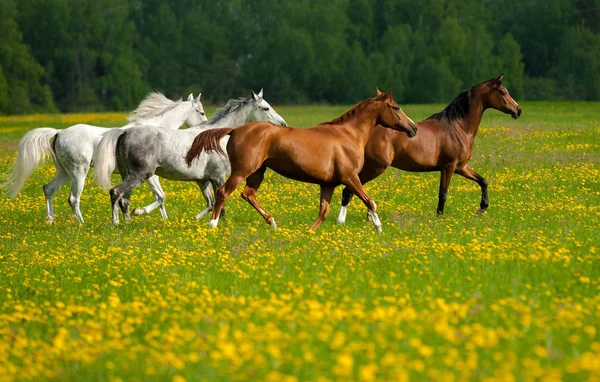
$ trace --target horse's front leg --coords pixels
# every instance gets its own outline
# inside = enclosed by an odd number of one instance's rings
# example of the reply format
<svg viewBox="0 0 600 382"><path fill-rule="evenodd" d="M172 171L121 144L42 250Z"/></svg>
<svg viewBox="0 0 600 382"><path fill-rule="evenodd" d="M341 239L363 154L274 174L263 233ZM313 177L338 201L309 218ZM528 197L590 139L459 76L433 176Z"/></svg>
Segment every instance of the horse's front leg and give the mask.
<svg viewBox="0 0 600 382"><path fill-rule="evenodd" d="M448 189L454 172L456 167L456 163L452 163L442 167L440 179L440 185L438 199L437 215L442 215L444 212L444 207L446 202Z"/></svg>
<svg viewBox="0 0 600 382"><path fill-rule="evenodd" d="M455 171L458 174L470 180L477 182L481 188L482 196L480 204L480 209L478 210L478 214L484 213L487 209L489 205L488 196L488 185L486 180L469 166L465 164L465 166Z"/></svg>

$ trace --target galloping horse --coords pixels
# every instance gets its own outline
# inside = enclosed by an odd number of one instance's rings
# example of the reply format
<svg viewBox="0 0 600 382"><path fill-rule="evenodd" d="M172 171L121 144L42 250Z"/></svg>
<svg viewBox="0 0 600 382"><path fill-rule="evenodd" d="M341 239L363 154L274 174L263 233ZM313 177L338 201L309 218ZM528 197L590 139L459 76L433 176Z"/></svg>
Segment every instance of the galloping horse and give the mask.
<svg viewBox="0 0 600 382"><path fill-rule="evenodd" d="M218 190L216 203L209 224L211 228L217 226L221 210L228 197L245 179L246 185L241 197L249 202L273 228L277 228L275 221L259 204L256 198L256 193L263 180L267 167L286 177L296 180L320 185L320 211L318 219L311 225L310 230L316 230L327 216L331 198L336 187L341 184L350 188L367 205L369 217L377 231L381 232L381 223L376 213L376 205L363 189L358 176L364 161L364 148L374 127L378 124L395 130L406 131L409 136L414 136L417 129L413 121L407 117L393 99L391 89L386 93L363 101L335 120L306 129L284 127L262 122L255 122L244 125L236 129L230 128L208 130L198 135L186 156L188 167L204 151L215 151L225 154L218 141L227 134L231 136L226 148L231 164L231 174L224 186Z"/></svg>
<svg viewBox="0 0 600 382"><path fill-rule="evenodd" d="M11 198L15 198L33 172L43 161L47 157L53 157L56 170L56 176L51 182L43 186L43 191L46 198L47 210L46 220L51 223L54 219L53 194L70 180L72 181L71 190L68 201L76 218L80 223L85 223L80 208L80 198L84 188L85 179L90 167L93 163L93 156L102 138L108 133L123 131L140 124L161 126L161 128L176 130L184 123L189 126L193 126L207 120L199 95L195 100L191 93L186 101L172 101L160 93L151 93L141 103L137 109L128 116L130 123L120 128L107 128L84 124L78 124L65 129L39 128L30 131L20 140L18 155L13 170L12 176L7 185ZM157 177L152 177L146 181L154 189L162 190Z"/></svg>
<svg viewBox="0 0 600 382"><path fill-rule="evenodd" d="M467 164L471 157L474 142L483 113L489 107L511 115L515 120L522 115L522 108L516 103L502 84L503 74L496 78L482 83L462 92L442 111L417 124L420 133L413 139L407 139L406 135L380 126L375 128L365 148L365 164L359 175L361 184L365 184L380 175L390 166L410 172L420 172L441 171L437 215L443 214L448 189L453 173L458 174L479 184L482 191L482 197L478 213L483 213L488 207L487 181ZM347 207L354 192L351 188L347 187L343 190L342 205L338 219L339 224L345 222Z"/></svg>

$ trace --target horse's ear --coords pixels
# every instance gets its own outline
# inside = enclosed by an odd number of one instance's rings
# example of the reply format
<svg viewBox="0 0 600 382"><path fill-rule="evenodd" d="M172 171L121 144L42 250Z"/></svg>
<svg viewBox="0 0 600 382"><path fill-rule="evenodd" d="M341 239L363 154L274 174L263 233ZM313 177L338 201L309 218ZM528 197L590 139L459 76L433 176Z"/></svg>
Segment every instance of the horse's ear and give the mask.
<svg viewBox="0 0 600 382"><path fill-rule="evenodd" d="M200 102L201 97L201 93L199 93L197 98L196 99L197 102Z"/></svg>
<svg viewBox="0 0 600 382"><path fill-rule="evenodd" d="M258 97L252 89L251 92L251 99L256 100Z"/></svg>
<svg viewBox="0 0 600 382"><path fill-rule="evenodd" d="M502 84L503 76L504 78L504 73L502 73L496 80L497 84L500 85Z"/></svg>
<svg viewBox="0 0 600 382"><path fill-rule="evenodd" d="M387 98L391 98L392 96L392 88L390 87L387 92L386 95Z"/></svg>
<svg viewBox="0 0 600 382"><path fill-rule="evenodd" d="M262 87L257 96L260 98L263 98L263 89Z"/></svg>
<svg viewBox="0 0 600 382"><path fill-rule="evenodd" d="M377 86L376 88L377 96L380 96L384 94L384 93L379 90Z"/></svg>
<svg viewBox="0 0 600 382"><path fill-rule="evenodd" d="M189 95L187 101L192 101L194 98L193 93L189 93L191 94Z"/></svg>

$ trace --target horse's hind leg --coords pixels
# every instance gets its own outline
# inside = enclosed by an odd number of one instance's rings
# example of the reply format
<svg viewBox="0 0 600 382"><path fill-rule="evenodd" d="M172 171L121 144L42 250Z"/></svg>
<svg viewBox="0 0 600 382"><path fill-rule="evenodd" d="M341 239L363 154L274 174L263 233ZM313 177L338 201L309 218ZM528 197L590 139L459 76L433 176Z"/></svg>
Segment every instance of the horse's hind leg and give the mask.
<svg viewBox="0 0 600 382"><path fill-rule="evenodd" d="M364 190L360 181L358 175L352 176L342 183L349 188L350 191L355 194L361 199L368 209L368 215L369 219L372 223L377 232L382 233L382 226L378 216L376 212L376 205L372 199L368 195Z"/></svg>
<svg viewBox="0 0 600 382"><path fill-rule="evenodd" d="M80 198L83 191L88 168L80 166L73 169L71 176L72 180L71 191L68 200L69 203L77 220L83 224L84 220L82 214L80 210Z"/></svg>
<svg viewBox="0 0 600 382"><path fill-rule="evenodd" d="M248 175L248 173L244 171L236 171L234 170L224 185L218 191L216 197L216 201L215 206L213 210L211 219L209 222L209 228L213 228L217 226L222 209L225 202L231 194L243 181Z"/></svg>
<svg viewBox="0 0 600 382"><path fill-rule="evenodd" d="M138 186L150 177L153 173L141 174L132 174L130 173L124 177L123 182L110 190L110 194L112 206L113 221L114 225L119 223L119 216L118 212L120 206L123 213L125 220L129 221L129 201L132 191Z"/></svg>
<svg viewBox="0 0 600 382"><path fill-rule="evenodd" d="M309 230L316 231L321 224L326 218L328 215L330 206L330 202L334 192L335 187L325 186L322 185L320 189L320 210L318 219L310 226Z"/></svg>
<svg viewBox="0 0 600 382"><path fill-rule="evenodd" d="M196 182L199 187L203 195L206 202L206 208L196 215L194 219L198 220L202 219L205 215L212 211L214 207L214 199L213 194L211 188L211 182L208 180L199 180Z"/></svg>
<svg viewBox="0 0 600 382"><path fill-rule="evenodd" d="M246 186L241 195L243 199L253 206L271 227L276 230L277 226L273 217L264 210L260 205L256 199L256 193L262 182L264 178L264 174L266 170L266 166L262 166L261 168L246 178Z"/></svg>
<svg viewBox="0 0 600 382"><path fill-rule="evenodd" d="M488 188L487 181L480 175L476 172L469 166L465 165L463 168L455 170L455 173L460 175L466 178L476 182L480 185L482 193L482 198L480 204L480 209L478 210L478 214L484 213L487 209L489 205L488 196Z"/></svg>
<svg viewBox="0 0 600 382"><path fill-rule="evenodd" d="M142 208L134 208L132 214L137 216L149 213L158 207L161 213L162 219L168 219L164 203L166 196L160 184L158 176L154 175L149 178L146 181L152 192L156 201L149 205Z"/></svg>
<svg viewBox="0 0 600 382"><path fill-rule="evenodd" d="M54 220L53 195L58 189L64 185L70 180L68 175L60 163L55 163L56 169L56 175L54 179L47 184L43 185L43 191L45 196L47 209L47 214L46 218L47 222L52 223Z"/></svg>

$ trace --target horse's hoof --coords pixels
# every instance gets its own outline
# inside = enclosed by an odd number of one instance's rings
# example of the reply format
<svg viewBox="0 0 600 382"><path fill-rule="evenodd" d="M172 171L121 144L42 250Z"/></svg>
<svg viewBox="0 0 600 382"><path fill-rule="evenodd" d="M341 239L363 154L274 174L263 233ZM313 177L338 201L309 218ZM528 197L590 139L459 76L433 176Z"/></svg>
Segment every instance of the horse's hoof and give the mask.
<svg viewBox="0 0 600 382"><path fill-rule="evenodd" d="M54 222L54 217L52 216L47 216L46 218L46 222L50 224Z"/></svg>
<svg viewBox="0 0 600 382"><path fill-rule="evenodd" d="M130 214L124 214L124 219L126 222L130 222L131 218Z"/></svg>
<svg viewBox="0 0 600 382"><path fill-rule="evenodd" d="M137 208L137 207L133 209L132 214L132 215L137 216L143 215L144 214L144 210L140 208Z"/></svg>
<svg viewBox="0 0 600 382"><path fill-rule="evenodd" d="M337 221L338 224L345 224L345 219L338 218Z"/></svg>
<svg viewBox="0 0 600 382"><path fill-rule="evenodd" d="M218 220L216 219L211 219L208 224L209 229L211 229L216 228L218 224Z"/></svg>
<svg viewBox="0 0 600 382"><path fill-rule="evenodd" d="M276 231L277 229L277 225L274 219L271 219L271 221L270 226Z"/></svg>

